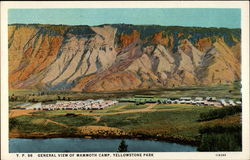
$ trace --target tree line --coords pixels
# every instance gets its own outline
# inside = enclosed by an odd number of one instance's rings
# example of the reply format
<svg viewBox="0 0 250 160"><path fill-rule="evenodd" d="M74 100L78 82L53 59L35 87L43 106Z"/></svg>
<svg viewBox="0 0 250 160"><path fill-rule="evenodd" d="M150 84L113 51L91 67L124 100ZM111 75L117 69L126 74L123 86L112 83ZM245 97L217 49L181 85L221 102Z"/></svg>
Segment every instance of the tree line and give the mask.
<svg viewBox="0 0 250 160"><path fill-rule="evenodd" d="M225 107L220 109L210 110L209 112L201 113L199 117L199 121L207 121L219 118L221 118L225 117L229 115L233 115L237 113L240 113L242 111L242 107L240 106L233 106L231 107Z"/></svg>

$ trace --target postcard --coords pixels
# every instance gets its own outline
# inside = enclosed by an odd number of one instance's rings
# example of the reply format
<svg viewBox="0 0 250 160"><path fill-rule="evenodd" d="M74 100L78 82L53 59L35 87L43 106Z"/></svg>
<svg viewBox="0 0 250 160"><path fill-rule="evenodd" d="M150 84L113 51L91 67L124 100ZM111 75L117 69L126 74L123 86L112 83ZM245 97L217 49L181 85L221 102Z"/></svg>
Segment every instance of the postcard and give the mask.
<svg viewBox="0 0 250 160"><path fill-rule="evenodd" d="M99 1L85 2L64 2L1 2L1 160L78 159L194 159L249 159L249 6L249 2L214 2L206 1L183 2L179 1L167 2L128 2L124 1L116 2L103 2Z"/></svg>

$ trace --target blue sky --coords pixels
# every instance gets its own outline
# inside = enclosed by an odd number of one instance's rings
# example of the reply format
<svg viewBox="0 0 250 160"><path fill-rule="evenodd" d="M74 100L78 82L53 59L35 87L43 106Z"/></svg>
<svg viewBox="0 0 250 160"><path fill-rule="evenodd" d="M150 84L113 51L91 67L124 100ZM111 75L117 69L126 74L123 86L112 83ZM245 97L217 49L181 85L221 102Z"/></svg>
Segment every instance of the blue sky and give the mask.
<svg viewBox="0 0 250 160"><path fill-rule="evenodd" d="M198 8L156 8L110 8L93 8L89 9L9 9L8 16L8 23L11 24L17 23L28 24L36 23L43 24L56 24L79 25L88 25L113 24L122 23L139 25L146 24L146 25L153 24L161 25L166 26L186 26L209 27L216 27L237 28L241 28L240 16L241 18L240 9L222 9L208 8L204 9Z"/></svg>

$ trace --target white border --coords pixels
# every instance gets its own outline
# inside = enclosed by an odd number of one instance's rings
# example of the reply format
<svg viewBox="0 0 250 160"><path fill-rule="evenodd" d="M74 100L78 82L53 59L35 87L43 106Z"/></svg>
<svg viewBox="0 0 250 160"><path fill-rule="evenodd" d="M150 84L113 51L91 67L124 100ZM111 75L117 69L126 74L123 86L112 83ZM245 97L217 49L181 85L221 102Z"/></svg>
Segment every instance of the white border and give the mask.
<svg viewBox="0 0 250 160"><path fill-rule="evenodd" d="M236 159L250 159L249 152L249 2L247 1L181 1L159 2L147 1L143 2L137 1L138 2L120 1L105 1L107 2L97 1L82 2L74 1L76 2L63 1L46 2L1 2L1 155L3 160L12 160L17 159L15 154L9 154L8 151L8 84L8 36L8 19L7 17L8 9L21 8L240 8L241 10L242 46L241 50L242 56L242 86L243 108L242 118L243 120L243 152L183 152L179 153L169 152L154 152L154 157L152 158L147 157L143 158L117 158L113 157L107 159ZM217 157L215 153L226 153L227 157ZM36 160L45 159L45 158L37 158L37 154L33 154ZM84 159L101 159L101 157L89 158L85 157ZM66 158L46 158L52 160L57 159L64 159ZM34 158L25 158L29 160Z"/></svg>

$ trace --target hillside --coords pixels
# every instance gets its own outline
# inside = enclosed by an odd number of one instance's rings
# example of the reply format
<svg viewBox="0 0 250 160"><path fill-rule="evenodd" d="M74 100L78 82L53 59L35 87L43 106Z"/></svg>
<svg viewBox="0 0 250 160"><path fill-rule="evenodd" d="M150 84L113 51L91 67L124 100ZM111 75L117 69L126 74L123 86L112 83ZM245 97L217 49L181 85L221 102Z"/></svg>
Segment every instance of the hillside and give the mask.
<svg viewBox="0 0 250 160"><path fill-rule="evenodd" d="M9 52L9 85L10 89L26 89L35 88L47 90L95 91L109 91L156 88L166 88L187 85L207 85L229 83L240 79L241 38L240 29L214 28L184 27L173 26L141 25L133 25L121 24L94 26L41 25L37 24L27 25L19 24L8 26Z"/></svg>

